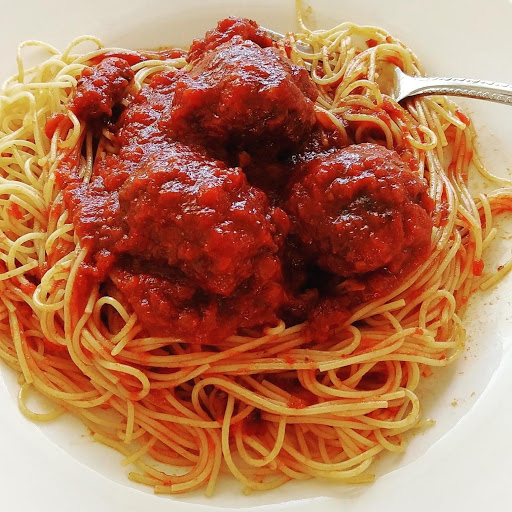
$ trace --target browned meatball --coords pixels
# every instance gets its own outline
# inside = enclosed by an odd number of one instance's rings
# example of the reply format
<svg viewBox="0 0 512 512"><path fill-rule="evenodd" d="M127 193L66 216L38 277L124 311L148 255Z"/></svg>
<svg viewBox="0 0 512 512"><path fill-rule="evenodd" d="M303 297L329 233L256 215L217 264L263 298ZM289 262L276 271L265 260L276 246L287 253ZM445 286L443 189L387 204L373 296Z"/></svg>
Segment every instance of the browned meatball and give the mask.
<svg viewBox="0 0 512 512"><path fill-rule="evenodd" d="M175 142L135 170L119 190L119 205L122 219L121 224L126 230L122 239L117 242L114 252L135 254L142 257L165 262L180 269L183 273L198 283L203 290L221 295L229 295L245 280L256 274L266 279L281 270L277 253L288 228L288 218L282 210L270 208L265 193L249 185L241 168L231 168L207 156L203 150Z"/></svg>
<svg viewBox="0 0 512 512"><path fill-rule="evenodd" d="M228 297L205 293L197 283L175 268L163 266L155 262L126 258L115 265L110 275L115 286L135 312L148 333L157 336L170 336L183 338L188 341L211 344L224 339L241 328L250 328L265 325L274 325L279 319L279 311L285 300L285 294L278 274L264 277L254 276L240 286Z"/></svg>
<svg viewBox="0 0 512 512"><path fill-rule="evenodd" d="M404 164L396 153L374 144L359 144L317 158L305 164L299 173L302 177L293 185L285 207L292 220L293 231L299 238L308 252L314 256L321 267L340 276L348 277L385 268L396 274L406 262L428 253L432 226L430 215L432 203L426 192L426 184Z"/></svg>
<svg viewBox="0 0 512 512"><path fill-rule="evenodd" d="M313 102L317 96L317 91L306 70L294 65L273 48L262 48L251 41L244 41L238 35L229 41L206 53L196 64L189 73L181 72L176 75L175 91L171 113L162 120L162 125L176 138L183 140L192 138L197 142L209 145L216 144L227 145L251 150L260 149L267 153L270 147L277 151L293 147L309 134L316 120Z"/></svg>

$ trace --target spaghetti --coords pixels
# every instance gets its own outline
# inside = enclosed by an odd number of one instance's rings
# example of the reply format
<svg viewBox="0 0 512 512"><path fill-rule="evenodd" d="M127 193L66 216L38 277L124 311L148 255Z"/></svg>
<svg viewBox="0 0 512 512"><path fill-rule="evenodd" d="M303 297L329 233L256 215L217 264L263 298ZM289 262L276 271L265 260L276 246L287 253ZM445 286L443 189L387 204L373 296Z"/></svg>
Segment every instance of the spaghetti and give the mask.
<svg viewBox="0 0 512 512"><path fill-rule="evenodd" d="M378 77L387 63L398 63L410 75L422 72L414 53L383 29L344 23L330 30L312 32L301 23L301 32L288 35L280 45L294 63L308 68L319 93L315 108L320 123L334 128L345 143L377 142L408 156L428 183L428 193L435 203L431 256L385 295L358 305L328 338L314 343L307 322L289 326L283 321L261 333L234 334L210 346L186 342L180 337L149 335L123 298L93 281L83 297L77 287L89 250L80 243L55 176L71 151L79 147L78 171L84 184L90 181L98 155L92 131L68 107L82 71L104 55L135 56L134 51L106 48L92 36L76 39L63 52L32 40L20 46L17 75L6 82L0 97L0 260L0 357L20 374L19 408L31 420L47 421L67 411L81 419L97 440L121 452L131 480L152 486L157 493L186 493L202 487L211 496L220 473L229 472L249 491L273 489L290 480L315 478L354 483L370 482L373 476L366 471L380 452L405 450L403 435L418 426L421 408L416 391L422 377L429 377L432 368L450 365L464 348L464 331L461 321L470 294L493 285L512 268L510 261L498 273L482 274L482 256L497 234L493 216L511 209L512 191L510 183L487 173L474 150L475 133L469 120L452 101L440 96L409 100L404 109L380 91ZM184 56L152 54L133 64L132 95L138 94L156 74L188 67ZM500 187L490 194L472 197L466 185L471 167ZM53 401L56 410L44 415L31 412L24 402L31 387ZM24 69L21 50L36 45L51 53L49 59L34 68ZM98 151L113 152L109 132L105 128ZM313 45L313 55L299 52L297 40ZM98 49L84 54L77 50L82 43L93 43ZM53 119L54 134L45 135L45 127Z"/></svg>

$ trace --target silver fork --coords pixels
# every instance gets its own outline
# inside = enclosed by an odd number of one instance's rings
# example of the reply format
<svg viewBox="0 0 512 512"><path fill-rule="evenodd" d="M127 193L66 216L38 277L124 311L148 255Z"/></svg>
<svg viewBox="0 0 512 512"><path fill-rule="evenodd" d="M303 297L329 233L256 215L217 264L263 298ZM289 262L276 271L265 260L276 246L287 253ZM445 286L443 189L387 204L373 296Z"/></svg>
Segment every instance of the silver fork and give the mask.
<svg viewBox="0 0 512 512"><path fill-rule="evenodd" d="M465 78L431 77L422 77L406 75L397 65L389 64L390 68L387 74L385 83L380 84L383 92L398 102L406 98L418 95L444 95L461 96L487 100L512 105L512 85L484 80ZM314 49L308 44L298 40L297 47L302 53L312 53ZM285 36L277 32L261 27L274 41L281 41Z"/></svg>

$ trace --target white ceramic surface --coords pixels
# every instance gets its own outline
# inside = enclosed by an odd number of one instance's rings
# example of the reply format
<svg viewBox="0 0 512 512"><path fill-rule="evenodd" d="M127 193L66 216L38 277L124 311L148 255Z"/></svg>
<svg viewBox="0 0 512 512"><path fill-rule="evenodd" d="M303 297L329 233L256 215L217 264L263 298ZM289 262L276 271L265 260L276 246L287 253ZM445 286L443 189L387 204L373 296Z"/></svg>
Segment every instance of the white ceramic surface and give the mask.
<svg viewBox="0 0 512 512"><path fill-rule="evenodd" d="M152 495L146 488L128 483L117 453L91 441L84 428L72 418L62 418L48 425L34 425L22 417L17 408L15 375L0 363L0 511L86 511L105 512L226 510L232 509L307 511L321 506L325 512L347 510L352 512L389 511L507 510L512 500L512 307L512 275L494 291L474 297L465 320L469 335L468 346L463 356L453 367L441 370L425 382L421 392L425 417L436 418L436 425L413 438L404 457L385 455L377 462L378 481L369 486L340 486L311 481L291 484L270 493L242 496L240 487L233 479L222 480L214 497L208 500L199 493L171 498ZM60 0L1 2L0 59L2 80L14 71L14 58L18 42L28 39L41 39L62 48L73 37L87 33L101 37L106 44L134 48L186 44L227 15L249 16L266 26L282 32L295 29L294 0L271 1L131 0L69 2ZM397 0L385 2L377 0L312 0L311 25L327 28L344 20L380 25L397 35L416 51L430 74L470 76L512 83L510 24L512 20L512 2L505 0ZM512 173L512 108L471 100L460 103L471 113L479 132L479 145L484 160L496 174ZM511 244L504 235L490 258L496 262L510 254Z"/></svg>

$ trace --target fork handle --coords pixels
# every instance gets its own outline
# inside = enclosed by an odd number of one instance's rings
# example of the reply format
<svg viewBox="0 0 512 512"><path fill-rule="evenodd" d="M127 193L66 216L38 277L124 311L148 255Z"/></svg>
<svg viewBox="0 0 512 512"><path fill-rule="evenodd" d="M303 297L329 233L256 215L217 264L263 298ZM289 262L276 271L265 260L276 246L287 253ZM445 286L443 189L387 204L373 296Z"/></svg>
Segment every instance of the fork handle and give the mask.
<svg viewBox="0 0 512 512"><path fill-rule="evenodd" d="M400 97L404 98L411 95L430 94L436 94L462 96L487 100L512 105L512 85L476 79L460 78L430 77L414 77L408 76L402 85Z"/></svg>

